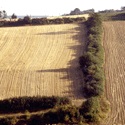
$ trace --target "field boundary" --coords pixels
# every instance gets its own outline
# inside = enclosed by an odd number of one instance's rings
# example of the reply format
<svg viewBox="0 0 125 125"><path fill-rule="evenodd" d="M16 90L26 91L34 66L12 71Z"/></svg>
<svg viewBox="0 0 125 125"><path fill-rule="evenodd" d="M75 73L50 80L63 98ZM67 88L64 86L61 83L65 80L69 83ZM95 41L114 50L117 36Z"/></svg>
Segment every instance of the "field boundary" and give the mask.
<svg viewBox="0 0 125 125"><path fill-rule="evenodd" d="M105 87L104 67L103 69L104 63L104 52L102 42L102 23L101 16L95 13L86 21L86 25L88 30L87 38L88 36L87 46L86 51L83 56L81 56L79 60L80 66L82 70L84 76L84 80L85 82L83 86L84 86L84 92L87 98L87 101L83 104L83 108L82 110L84 118L85 116L86 121L90 123L93 122L97 123L102 121L105 117L106 119L107 114L109 111L109 105L105 97Z"/></svg>
<svg viewBox="0 0 125 125"><path fill-rule="evenodd" d="M28 26L41 25L45 25L60 24L65 24L76 23L80 23L87 20L87 17L85 16L65 16L59 17L53 18L55 17L41 18L31 18L28 16L24 17L22 20L21 18L17 20L12 21L14 20L12 20L8 21L10 20L5 21L7 20L0 20L0 27L6 27L21 26L25 26L30 25ZM88 16L89 18L89 15Z"/></svg>

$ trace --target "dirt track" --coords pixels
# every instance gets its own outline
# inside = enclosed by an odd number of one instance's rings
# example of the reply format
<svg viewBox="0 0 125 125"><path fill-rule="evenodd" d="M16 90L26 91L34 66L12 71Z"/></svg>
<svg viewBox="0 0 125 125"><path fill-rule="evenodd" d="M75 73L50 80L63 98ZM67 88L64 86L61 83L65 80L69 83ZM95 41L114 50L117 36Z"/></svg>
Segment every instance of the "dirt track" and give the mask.
<svg viewBox="0 0 125 125"><path fill-rule="evenodd" d="M79 70L78 57L82 55L83 53L84 40L85 36L84 30L85 30L83 25L73 24L65 24L63 25L56 25L24 27L6 28L0 28L0 99L18 96L29 96L42 95L50 96L52 95L65 96L69 97L74 100L80 101L83 97L81 90L82 86L82 82L83 80L81 71Z"/></svg>
<svg viewBox="0 0 125 125"><path fill-rule="evenodd" d="M117 22L104 22L104 45L106 60L105 66L106 80L106 93L107 97L111 104L111 112L109 115L109 117L104 124L105 125L125 125L125 22L123 21L119 21Z"/></svg>

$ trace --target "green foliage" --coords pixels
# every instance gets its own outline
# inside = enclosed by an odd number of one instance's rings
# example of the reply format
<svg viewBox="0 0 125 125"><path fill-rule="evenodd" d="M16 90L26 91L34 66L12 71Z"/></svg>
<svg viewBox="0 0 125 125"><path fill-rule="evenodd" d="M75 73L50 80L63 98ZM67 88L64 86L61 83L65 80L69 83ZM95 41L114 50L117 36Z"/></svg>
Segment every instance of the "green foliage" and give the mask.
<svg viewBox="0 0 125 125"><path fill-rule="evenodd" d="M102 67L104 59L103 49L101 41L102 27L102 21L100 15L99 15L95 13L93 14L92 14L90 18L86 21L86 25L88 29L88 40L87 47L86 51L83 56L80 57L79 62L79 63L84 75L84 82L85 80L84 87L84 91L86 95L86 96L90 97L97 96L101 96L103 93L104 89L103 85L104 77L103 69Z"/></svg>
<svg viewBox="0 0 125 125"><path fill-rule="evenodd" d="M73 23L74 21L74 19L72 18L67 18L69 17L65 18L67 17L63 18L65 23L67 24L68 23Z"/></svg>
<svg viewBox="0 0 125 125"><path fill-rule="evenodd" d="M103 96L104 90L104 73L103 69L104 57L104 53L101 41L103 39L101 38L102 32L102 24L101 20L100 15L96 14L92 14L92 16L86 21L86 25L88 29L88 34L87 32L88 37L88 41L86 51L79 59L79 63L84 75L84 90L83 90L87 98L88 97L89 97L85 103L84 102L82 106L80 109L80 114L85 118L87 122L96 122L96 125L103 117L104 119L103 111L107 111L107 108L105 109L107 103L104 102L106 101L102 101L101 97ZM105 107L103 106L104 104L105 106Z"/></svg>
<svg viewBox="0 0 125 125"><path fill-rule="evenodd" d="M29 17L31 16L26 16L23 18L23 22L26 24L31 24L32 22L31 18Z"/></svg>
<svg viewBox="0 0 125 125"><path fill-rule="evenodd" d="M96 27L101 27L102 23L101 15L97 14L98 13L93 13L93 15L92 13L90 17L86 22L86 24L87 28L91 29L93 27L98 28Z"/></svg>
<svg viewBox="0 0 125 125"><path fill-rule="evenodd" d="M18 17L13 13L11 17L12 19L16 19Z"/></svg>
<svg viewBox="0 0 125 125"><path fill-rule="evenodd" d="M0 121L0 125L11 125L11 122L9 118L1 118Z"/></svg>
<svg viewBox="0 0 125 125"><path fill-rule="evenodd" d="M15 117L14 117L10 120L11 124L12 125L16 125L18 121L19 120Z"/></svg>
<svg viewBox="0 0 125 125"><path fill-rule="evenodd" d="M0 27L4 27L5 23L5 21L0 21Z"/></svg>
<svg viewBox="0 0 125 125"><path fill-rule="evenodd" d="M21 112L25 112L26 110L29 111L34 111L48 109L53 108L57 106L69 104L71 104L70 100L68 98L64 97L54 97L56 96L48 97L43 96L45 97L36 96L38 97L25 97L11 98L3 100L0 101L0 112L3 113Z"/></svg>
<svg viewBox="0 0 125 125"><path fill-rule="evenodd" d="M85 103L84 102L80 110L80 113L83 115L87 122L99 122L101 120L100 116L101 110L100 105L100 101L98 97L93 97L89 98Z"/></svg>
<svg viewBox="0 0 125 125"><path fill-rule="evenodd" d="M62 18L64 17L60 18L51 19L45 18L35 18L31 19L30 16L26 16L22 19L18 19L17 21L5 21L1 22L0 20L0 26L17 26L28 25L26 24L30 25L28 24L33 25L45 25L56 24L60 24L75 23L76 22L77 23L85 21L85 18L84 17L72 18L66 17ZM10 17L13 19L17 18L18 17L14 14Z"/></svg>
<svg viewBox="0 0 125 125"><path fill-rule="evenodd" d="M0 18L4 18L2 19L7 18L7 13L4 9L3 11L0 11Z"/></svg>
<svg viewBox="0 0 125 125"><path fill-rule="evenodd" d="M64 106L60 108L59 108L57 112L60 114L58 114L61 119L60 121L62 121L62 123L77 123L80 116L79 110L74 106L70 106L66 107L68 106Z"/></svg>
<svg viewBox="0 0 125 125"><path fill-rule="evenodd" d="M34 125L38 124L36 125L47 124L55 124L62 123L69 124L73 124L81 122L81 121L80 117L81 118L78 108L77 108L74 106L62 106L60 107L55 110L51 110L43 114L37 115L32 116L29 120L29 125Z"/></svg>

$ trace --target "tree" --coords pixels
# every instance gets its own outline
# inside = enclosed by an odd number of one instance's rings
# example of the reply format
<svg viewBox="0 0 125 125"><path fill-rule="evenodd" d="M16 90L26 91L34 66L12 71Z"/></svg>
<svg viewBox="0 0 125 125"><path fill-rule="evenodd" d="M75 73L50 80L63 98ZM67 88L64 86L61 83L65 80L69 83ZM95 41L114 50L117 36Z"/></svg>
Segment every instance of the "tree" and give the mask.
<svg viewBox="0 0 125 125"><path fill-rule="evenodd" d="M24 23L27 24L31 24L32 21L30 16L25 16L23 19Z"/></svg>
<svg viewBox="0 0 125 125"><path fill-rule="evenodd" d="M81 14L81 12L79 8L75 8L74 10L70 12L70 15L76 15Z"/></svg>
<svg viewBox="0 0 125 125"><path fill-rule="evenodd" d="M99 122L101 119L101 115L100 100L96 97L91 97L93 98L89 98L86 102L84 102L80 110L80 112L84 117L87 121L88 122Z"/></svg>
<svg viewBox="0 0 125 125"><path fill-rule="evenodd" d="M120 10L125 10L125 6L124 6L120 8L122 9Z"/></svg>
<svg viewBox="0 0 125 125"><path fill-rule="evenodd" d="M18 17L13 13L11 17L12 19L16 19Z"/></svg>
<svg viewBox="0 0 125 125"><path fill-rule="evenodd" d="M3 14L1 10L0 13L0 18L2 18Z"/></svg>
<svg viewBox="0 0 125 125"><path fill-rule="evenodd" d="M7 14L5 10L3 10L3 18L7 18Z"/></svg>

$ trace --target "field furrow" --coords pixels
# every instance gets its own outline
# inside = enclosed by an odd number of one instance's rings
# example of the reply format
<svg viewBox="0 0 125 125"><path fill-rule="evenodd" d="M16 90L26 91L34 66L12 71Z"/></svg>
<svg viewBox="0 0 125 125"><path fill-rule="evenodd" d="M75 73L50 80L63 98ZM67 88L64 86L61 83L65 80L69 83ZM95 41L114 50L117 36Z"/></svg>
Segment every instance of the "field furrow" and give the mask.
<svg viewBox="0 0 125 125"><path fill-rule="evenodd" d="M105 125L125 125L125 83L125 50L125 22L123 21L118 21L116 22L104 22L103 27L104 25L104 41L105 57L105 65L106 83L106 93L107 97L111 104L111 112L109 115L109 117L104 124Z"/></svg>
<svg viewBox="0 0 125 125"><path fill-rule="evenodd" d="M1 94L0 95L0 99L12 97L25 96L31 96L42 95L51 96L53 95L70 97L73 100L83 100L82 89L81 91L82 86L83 78L82 74L79 68L78 59L83 53L83 49L85 42L85 28L83 24L65 24L63 25L57 25L35 26L16 27L4 28L0 28L0 90Z"/></svg>

